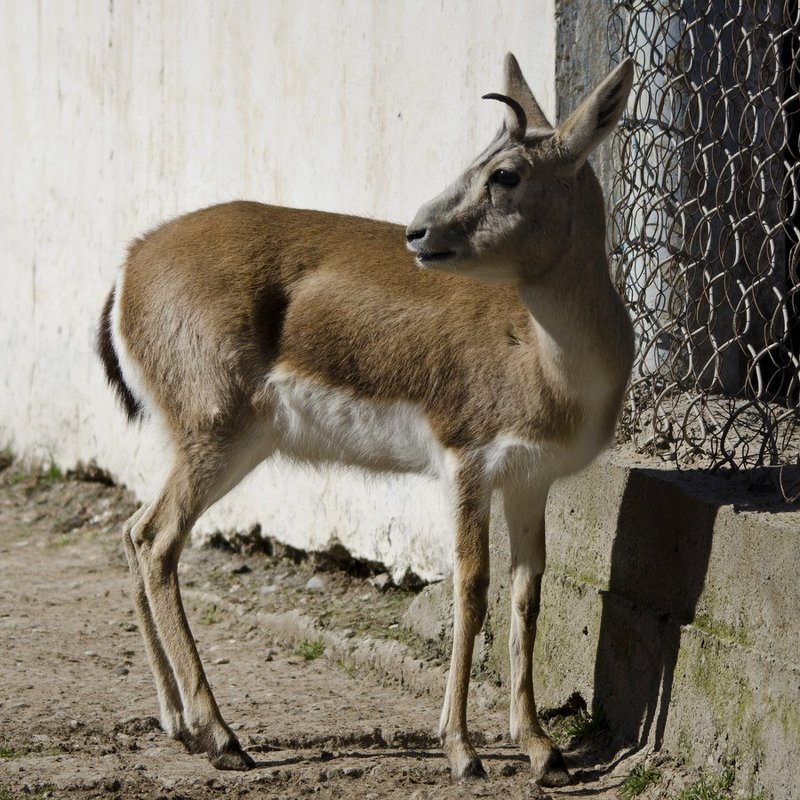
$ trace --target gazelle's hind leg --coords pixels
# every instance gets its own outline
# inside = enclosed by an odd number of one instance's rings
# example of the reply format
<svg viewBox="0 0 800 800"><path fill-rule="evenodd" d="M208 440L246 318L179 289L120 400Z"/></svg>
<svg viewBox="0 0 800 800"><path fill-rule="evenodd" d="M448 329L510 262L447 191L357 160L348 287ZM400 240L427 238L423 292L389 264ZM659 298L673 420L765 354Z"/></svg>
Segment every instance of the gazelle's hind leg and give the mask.
<svg viewBox="0 0 800 800"><path fill-rule="evenodd" d="M206 445L198 441L179 455L158 499L135 514L125 528L125 542L130 564L136 606L156 683L164 728L172 736L182 741L190 751L207 753L215 767L222 769L248 769L254 764L223 719L209 685L182 605L177 572L178 560L191 527L199 515L247 474L257 461L238 459L215 449L212 438Z"/></svg>
<svg viewBox="0 0 800 800"><path fill-rule="evenodd" d="M440 723L440 737L449 761L453 778L459 780L487 777L482 764L470 740L467 725L467 701L475 636L480 632L486 613L489 578L489 558L488 535L491 488L485 481L480 464L462 469L456 480L454 562L454 620L452 657Z"/></svg>
<svg viewBox="0 0 800 800"><path fill-rule="evenodd" d="M544 514L548 488L515 487L504 491L505 513L510 534L511 564L511 621L509 645L511 684L510 727L511 736L530 757L532 774L537 781L545 786L562 786L569 783L570 777L560 751L552 742L540 725L536 711L533 682L533 654L540 603L541 580L545 565L545 535Z"/></svg>
<svg viewBox="0 0 800 800"><path fill-rule="evenodd" d="M123 531L123 540L130 570L132 594L135 606L156 686L160 709L161 726L168 735L185 743L190 748L191 742L183 722L183 705L173 671L158 635L145 591L145 586L132 538L131 532L150 507L146 503L125 523Z"/></svg>

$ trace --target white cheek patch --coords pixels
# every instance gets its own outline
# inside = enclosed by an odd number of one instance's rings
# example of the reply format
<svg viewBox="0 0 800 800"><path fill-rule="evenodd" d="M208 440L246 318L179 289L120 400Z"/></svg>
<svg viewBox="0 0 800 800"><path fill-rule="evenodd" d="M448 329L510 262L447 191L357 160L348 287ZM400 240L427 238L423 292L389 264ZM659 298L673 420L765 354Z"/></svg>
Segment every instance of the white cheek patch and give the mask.
<svg viewBox="0 0 800 800"><path fill-rule="evenodd" d="M269 375L268 384L272 391L274 420L278 449L292 458L312 462L335 462L382 471L401 471L441 476L446 473L446 451L433 433L420 407L408 401L376 402L360 399L347 390L334 388L309 378L298 376L285 366L279 365Z"/></svg>

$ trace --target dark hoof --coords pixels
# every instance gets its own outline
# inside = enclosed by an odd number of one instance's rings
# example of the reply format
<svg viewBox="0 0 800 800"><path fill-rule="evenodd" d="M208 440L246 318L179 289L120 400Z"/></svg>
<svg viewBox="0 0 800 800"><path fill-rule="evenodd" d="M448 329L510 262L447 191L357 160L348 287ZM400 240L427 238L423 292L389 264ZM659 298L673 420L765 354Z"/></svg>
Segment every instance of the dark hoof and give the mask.
<svg viewBox="0 0 800 800"><path fill-rule="evenodd" d="M205 748L200 740L184 729L180 729L171 737L182 744L190 754L195 754L205 752Z"/></svg>
<svg viewBox="0 0 800 800"><path fill-rule="evenodd" d="M537 782L542 786L552 788L566 786L571 782L571 778L560 750L554 747L546 762L541 775Z"/></svg>
<svg viewBox="0 0 800 800"><path fill-rule="evenodd" d="M241 747L236 741L228 745L219 753L210 757L211 764L217 769L222 770L228 770L245 771L255 767L255 762Z"/></svg>
<svg viewBox="0 0 800 800"><path fill-rule="evenodd" d="M462 770L458 780L466 781L485 780L487 775L481 761L477 756L470 759Z"/></svg>

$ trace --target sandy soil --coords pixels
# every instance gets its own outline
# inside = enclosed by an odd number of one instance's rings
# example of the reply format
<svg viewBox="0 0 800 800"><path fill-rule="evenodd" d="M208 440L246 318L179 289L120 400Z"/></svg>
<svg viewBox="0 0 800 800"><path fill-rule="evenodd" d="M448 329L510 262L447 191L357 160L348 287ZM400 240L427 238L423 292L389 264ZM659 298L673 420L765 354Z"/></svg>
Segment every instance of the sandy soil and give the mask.
<svg viewBox="0 0 800 800"><path fill-rule="evenodd" d="M94 481L63 479L55 472L34 478L10 466L0 474L0 798L126 798L297 797L422 798L499 797L614 798L630 763L592 773L586 749L571 756L579 781L569 789L543 791L530 782L527 761L506 738L506 713L487 688L471 706L471 718L490 779L474 784L453 784L434 735L441 697L409 692L326 652L310 659L258 622L260 610L277 614L297 608L325 629L335 629L356 640L380 632L386 639L397 638L397 623L412 594L399 591L380 592L361 574L330 569L330 565L286 551L233 553L211 548L187 548L181 567L187 610L212 685L226 717L258 764L247 774L216 772L203 756L191 756L159 730L153 684L128 593L127 570L118 532L135 505L125 490ZM315 574L323 586L312 592L306 585ZM443 669L432 659L430 669Z"/></svg>

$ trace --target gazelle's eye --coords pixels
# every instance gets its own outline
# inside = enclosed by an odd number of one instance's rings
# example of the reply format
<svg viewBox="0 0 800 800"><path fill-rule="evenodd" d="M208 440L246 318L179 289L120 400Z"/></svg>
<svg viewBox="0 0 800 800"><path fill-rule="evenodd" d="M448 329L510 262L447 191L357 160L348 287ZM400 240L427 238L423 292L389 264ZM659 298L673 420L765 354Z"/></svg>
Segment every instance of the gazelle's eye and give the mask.
<svg viewBox="0 0 800 800"><path fill-rule="evenodd" d="M491 175L491 181L505 187L515 187L520 181L520 176L516 173L512 171L503 169L496 169Z"/></svg>

